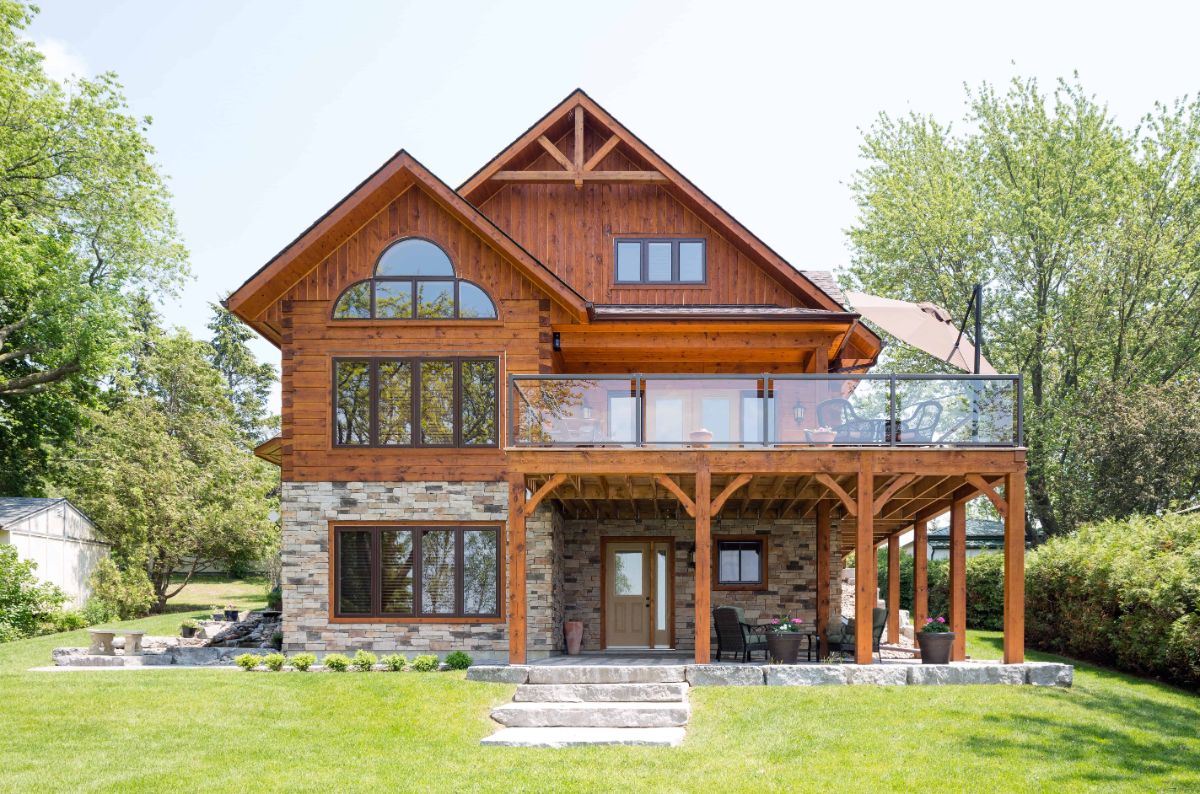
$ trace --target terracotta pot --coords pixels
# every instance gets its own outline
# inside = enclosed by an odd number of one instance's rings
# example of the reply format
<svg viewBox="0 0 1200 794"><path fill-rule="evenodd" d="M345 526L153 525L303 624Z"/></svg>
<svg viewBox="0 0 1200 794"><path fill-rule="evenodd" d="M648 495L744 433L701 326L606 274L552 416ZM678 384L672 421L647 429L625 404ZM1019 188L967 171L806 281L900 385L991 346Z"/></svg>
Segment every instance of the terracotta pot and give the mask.
<svg viewBox="0 0 1200 794"><path fill-rule="evenodd" d="M794 664L798 662L801 640L806 636L800 632L772 632L767 635L768 657L772 664Z"/></svg>
<svg viewBox="0 0 1200 794"><path fill-rule="evenodd" d="M578 655L580 652L584 627L583 623L579 621L566 621L564 626L566 641L567 655Z"/></svg>
<svg viewBox="0 0 1200 794"><path fill-rule="evenodd" d="M917 641L921 652L921 660L923 664L949 664L952 646L956 635L952 632L946 632L938 633L921 631L916 634Z"/></svg>

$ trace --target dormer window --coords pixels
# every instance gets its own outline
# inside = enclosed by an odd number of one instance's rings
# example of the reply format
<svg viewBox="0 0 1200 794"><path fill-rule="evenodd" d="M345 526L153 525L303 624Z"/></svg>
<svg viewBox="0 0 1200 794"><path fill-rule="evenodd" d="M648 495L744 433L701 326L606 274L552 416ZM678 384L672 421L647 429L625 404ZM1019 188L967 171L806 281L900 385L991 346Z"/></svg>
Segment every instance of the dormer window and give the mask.
<svg viewBox="0 0 1200 794"><path fill-rule="evenodd" d="M706 280L706 258L705 243L703 239L655 238L618 238L615 242L615 283L620 284L703 284Z"/></svg>
<svg viewBox="0 0 1200 794"><path fill-rule="evenodd" d="M333 314L334 320L379 319L384 320L497 319L496 307L485 291L473 283L457 277L449 256L436 244L422 238L407 238L390 246L380 255L373 278L355 283L345 289L336 302Z"/></svg>

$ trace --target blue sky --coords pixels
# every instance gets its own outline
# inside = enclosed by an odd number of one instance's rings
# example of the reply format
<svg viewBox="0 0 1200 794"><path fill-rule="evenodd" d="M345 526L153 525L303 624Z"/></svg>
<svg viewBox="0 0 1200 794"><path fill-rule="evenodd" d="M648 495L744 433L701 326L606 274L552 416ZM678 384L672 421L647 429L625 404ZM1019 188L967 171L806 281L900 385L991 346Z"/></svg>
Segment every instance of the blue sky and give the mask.
<svg viewBox="0 0 1200 794"><path fill-rule="evenodd" d="M28 34L43 49L52 74L117 72L135 113L155 119L150 135L172 188L181 231L190 250L195 277L179 299L163 306L168 320L204 335L209 302L230 291L400 147L455 186L574 88L579 85L798 268L836 268L848 259L843 232L855 214L845 182L856 167L860 131L880 112L928 111L945 120L961 118L965 83L1004 82L1015 74L1036 76L1047 83L1078 69L1086 87L1104 100L1123 123L1132 124L1157 100L1168 101L1198 89L1200 60L1194 41L1200 10L1184 3L847 3L611 2L603 4L443 2L110 2L48 0ZM278 364L276 349L260 341L256 352Z"/></svg>

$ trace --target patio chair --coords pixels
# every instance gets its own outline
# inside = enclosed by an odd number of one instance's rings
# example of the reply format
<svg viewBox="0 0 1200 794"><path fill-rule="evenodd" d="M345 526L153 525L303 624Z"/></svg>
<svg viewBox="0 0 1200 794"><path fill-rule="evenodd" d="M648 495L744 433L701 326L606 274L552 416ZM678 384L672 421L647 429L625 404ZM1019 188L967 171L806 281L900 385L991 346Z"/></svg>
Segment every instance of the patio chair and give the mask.
<svg viewBox="0 0 1200 794"><path fill-rule="evenodd" d="M856 654L855 629L855 620L839 617L831 621L827 628L827 640L829 651L852 655ZM880 653L880 644L883 632L886 625L888 612L886 608L875 607L872 612L872 650L876 655ZM880 654L879 660L883 661Z"/></svg>
<svg viewBox="0 0 1200 794"><path fill-rule="evenodd" d="M818 425L832 429L836 434L835 443L872 444L885 440L881 437L884 421L876 419L859 417L848 399L841 398L830 398L816 405L815 413Z"/></svg>
<svg viewBox="0 0 1200 794"><path fill-rule="evenodd" d="M720 662L724 653L733 653L740 654L742 662L749 662L753 652L762 652L765 661L767 654L767 643L764 626L752 626L744 621L744 612L741 607L724 606L713 609L713 622L717 637L716 661Z"/></svg>
<svg viewBox="0 0 1200 794"><path fill-rule="evenodd" d="M919 403L914 407L910 415L901 422L901 442L929 444L934 442L934 434L938 426L942 412L942 406L936 400L928 400Z"/></svg>

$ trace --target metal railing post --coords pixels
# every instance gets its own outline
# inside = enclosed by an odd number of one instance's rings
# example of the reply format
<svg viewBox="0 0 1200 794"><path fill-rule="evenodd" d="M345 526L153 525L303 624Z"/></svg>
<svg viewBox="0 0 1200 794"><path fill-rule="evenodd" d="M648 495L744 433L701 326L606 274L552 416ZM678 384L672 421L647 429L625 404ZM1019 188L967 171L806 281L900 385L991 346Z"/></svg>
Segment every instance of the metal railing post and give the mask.
<svg viewBox="0 0 1200 794"><path fill-rule="evenodd" d="M889 446L895 447L900 434L897 422L896 397L896 379L895 375L891 375L889 379L889 423L888 438Z"/></svg>

